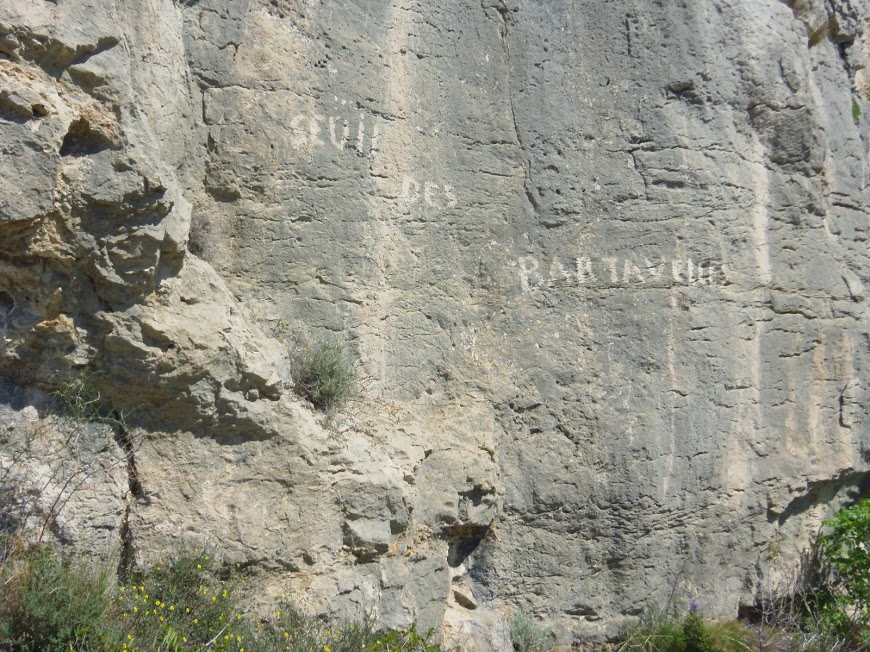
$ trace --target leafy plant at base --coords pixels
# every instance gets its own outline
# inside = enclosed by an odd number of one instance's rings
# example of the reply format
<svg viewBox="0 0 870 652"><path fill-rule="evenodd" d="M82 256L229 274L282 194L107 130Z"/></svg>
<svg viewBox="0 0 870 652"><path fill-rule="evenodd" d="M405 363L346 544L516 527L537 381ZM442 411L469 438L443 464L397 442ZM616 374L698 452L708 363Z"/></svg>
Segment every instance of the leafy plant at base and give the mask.
<svg viewBox="0 0 870 652"><path fill-rule="evenodd" d="M818 542L821 562L830 566L830 579L816 597L821 616L835 630L855 637L870 645L870 499L863 499L853 506L840 509L832 519L824 521L824 526L830 530L820 535Z"/></svg>

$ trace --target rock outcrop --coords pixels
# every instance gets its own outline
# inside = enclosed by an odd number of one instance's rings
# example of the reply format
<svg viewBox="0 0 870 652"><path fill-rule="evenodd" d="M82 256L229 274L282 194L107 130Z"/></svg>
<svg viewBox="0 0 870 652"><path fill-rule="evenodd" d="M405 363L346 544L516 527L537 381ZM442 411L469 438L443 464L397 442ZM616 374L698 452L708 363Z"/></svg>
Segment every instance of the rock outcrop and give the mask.
<svg viewBox="0 0 870 652"><path fill-rule="evenodd" d="M523 609L552 627L560 641L609 636L646 607L695 599L710 615L733 615L793 569L822 519L857 492L870 492L870 370L868 131L868 4L862 0L630 0L449 2L302 0L6 0L0 8L0 369L7 434L0 441L0 464L21 487L47 487L24 501L60 544L118 555L120 565L145 565L176 548L207 547L244 568L267 595L298 591L304 608L346 614L373 612L388 626L418 621L451 641L474 641L482 649L510 649L504 614ZM358 357L367 382L339 422L329 427L294 393L286 349L292 335L342 337ZM76 371L86 371L107 406L130 415L126 427L87 426L69 447L44 398ZM81 493L57 506L70 472L86 478ZM75 463L60 473L52 461L65 454Z"/></svg>

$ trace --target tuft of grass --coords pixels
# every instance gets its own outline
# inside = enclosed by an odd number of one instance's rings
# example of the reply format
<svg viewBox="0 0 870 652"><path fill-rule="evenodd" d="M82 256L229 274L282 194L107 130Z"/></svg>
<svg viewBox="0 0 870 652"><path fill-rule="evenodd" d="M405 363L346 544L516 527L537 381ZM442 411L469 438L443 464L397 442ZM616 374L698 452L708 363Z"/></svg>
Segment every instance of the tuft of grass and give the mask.
<svg viewBox="0 0 870 652"><path fill-rule="evenodd" d="M682 652L685 648L686 643L682 620L676 618L663 611L657 610L643 613L637 624L629 630L622 644L618 647L619 652Z"/></svg>
<svg viewBox="0 0 870 652"><path fill-rule="evenodd" d="M552 648L552 642L548 633L542 628L530 617L523 612L519 611L512 615L509 621L511 639L515 652L545 652Z"/></svg>
<svg viewBox="0 0 870 652"><path fill-rule="evenodd" d="M752 652L754 648L751 646L752 636L751 632L747 626L741 622L732 620L733 621L717 622L707 625L707 630L709 638L711 649L720 652Z"/></svg>
<svg viewBox="0 0 870 652"><path fill-rule="evenodd" d="M113 408L97 388L95 384L95 374L86 372L75 375L71 375L60 383L57 388L51 395L51 409L55 414L82 422L107 424L111 427L119 427L126 429L126 416Z"/></svg>
<svg viewBox="0 0 870 652"><path fill-rule="evenodd" d="M289 350L291 371L297 394L310 402L317 409L329 415L338 412L359 393L359 378L356 361L341 342L333 338L328 338L311 344L300 342L295 343Z"/></svg>

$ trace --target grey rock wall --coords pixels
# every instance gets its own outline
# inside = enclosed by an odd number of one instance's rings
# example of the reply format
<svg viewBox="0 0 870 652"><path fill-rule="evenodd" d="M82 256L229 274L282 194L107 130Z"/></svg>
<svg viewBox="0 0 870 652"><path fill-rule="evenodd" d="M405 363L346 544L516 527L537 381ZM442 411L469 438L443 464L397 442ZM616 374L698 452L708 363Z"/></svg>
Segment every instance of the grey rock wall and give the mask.
<svg viewBox="0 0 870 652"><path fill-rule="evenodd" d="M0 14L0 374L29 399L8 400L12 431L71 368L96 370L99 389L118 409L133 409L136 490L119 499L114 476L101 477L106 511L72 505L57 538L81 542L110 532L130 564L145 564L179 547L207 546L246 569L267 595L298 591L305 609L350 614L373 610L385 624L433 624L448 641L474 641L482 649L509 649L504 616L517 608L536 615L564 641L612 634L646 607L696 600L708 615L732 615L792 571L823 517L870 485L868 281L868 7L862 0L520 1L159 0L114 2L9 0ZM285 350L289 337L334 333L349 342L366 376L365 391L332 429L294 395ZM11 467L16 444L0 442L0 462Z"/></svg>

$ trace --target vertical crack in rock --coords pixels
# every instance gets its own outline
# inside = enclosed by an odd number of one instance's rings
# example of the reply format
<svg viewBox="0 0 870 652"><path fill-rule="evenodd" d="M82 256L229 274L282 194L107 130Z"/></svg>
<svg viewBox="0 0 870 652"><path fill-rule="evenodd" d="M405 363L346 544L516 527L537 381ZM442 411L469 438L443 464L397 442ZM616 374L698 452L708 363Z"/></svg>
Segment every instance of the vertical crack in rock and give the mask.
<svg viewBox="0 0 870 652"><path fill-rule="evenodd" d="M119 528L120 553L117 571L120 579L125 582L133 568L135 554L130 525L130 517L132 504L135 500L145 497L143 486L137 469L135 457L135 450L133 438L122 417L117 410L112 410L112 416L113 420L112 427L115 442L122 451L125 458L128 488L124 511Z"/></svg>
<svg viewBox="0 0 870 652"><path fill-rule="evenodd" d="M531 161L528 147L522 135L516 112L512 76L508 81L508 98L515 138L520 149L524 176L524 193L534 213L540 206L534 195L531 186ZM492 6L497 11L500 18L499 31L500 39L505 58L505 62L509 72L513 70L513 60L510 46L509 27L510 14L508 8L503 0ZM482 3L482 7L486 15L486 6Z"/></svg>
<svg viewBox="0 0 870 652"><path fill-rule="evenodd" d="M112 412L112 416L115 422L113 429L115 440L124 453L126 462L129 490L132 496L137 498L141 498L145 496L142 485L136 465L134 444L132 436L123 421L120 414L116 410Z"/></svg>
<svg viewBox="0 0 870 652"><path fill-rule="evenodd" d="M117 572L119 579L122 583L126 583L133 569L135 554L130 523L131 506L129 496L128 498L119 529L120 551Z"/></svg>

